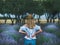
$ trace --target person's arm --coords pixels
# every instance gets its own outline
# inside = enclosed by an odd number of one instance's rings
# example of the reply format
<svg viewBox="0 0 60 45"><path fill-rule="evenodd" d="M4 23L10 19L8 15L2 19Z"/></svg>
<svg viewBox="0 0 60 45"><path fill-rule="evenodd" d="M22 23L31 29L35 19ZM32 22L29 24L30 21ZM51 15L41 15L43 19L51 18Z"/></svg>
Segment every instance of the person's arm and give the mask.
<svg viewBox="0 0 60 45"><path fill-rule="evenodd" d="M34 34L36 35L41 32L42 32L42 29L41 29Z"/></svg>
<svg viewBox="0 0 60 45"><path fill-rule="evenodd" d="M23 34L27 34L27 33L21 30L18 31Z"/></svg>
<svg viewBox="0 0 60 45"><path fill-rule="evenodd" d="M18 31L23 34L24 34L28 37L30 36L25 32L21 30Z"/></svg>
<svg viewBox="0 0 60 45"><path fill-rule="evenodd" d="M35 34L31 36L33 37L35 36L39 33L42 32L42 29L38 30L38 31L34 33Z"/></svg>

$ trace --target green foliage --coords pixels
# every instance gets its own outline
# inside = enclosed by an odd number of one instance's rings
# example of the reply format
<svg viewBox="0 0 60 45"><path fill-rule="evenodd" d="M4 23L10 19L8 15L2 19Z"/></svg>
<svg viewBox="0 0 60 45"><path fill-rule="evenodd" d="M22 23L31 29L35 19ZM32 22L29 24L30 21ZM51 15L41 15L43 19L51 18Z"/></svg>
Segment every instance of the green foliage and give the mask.
<svg viewBox="0 0 60 45"><path fill-rule="evenodd" d="M26 12L34 13L40 15L44 14L46 12L50 14L51 15L52 14L53 16L54 14L53 19L56 13L57 14L59 11L60 13L60 0L39 0L35 1L31 0L4 0L6 1L0 0L0 13L5 14L6 13L11 14L9 13L14 14L16 15L14 16L18 18L16 20L18 20L20 15L24 14ZM50 17L50 16L49 15L49 17ZM17 22L18 21L16 21L16 22Z"/></svg>
<svg viewBox="0 0 60 45"><path fill-rule="evenodd" d="M6 1L1 0L0 2L1 4L0 5L2 13L9 13L18 14L18 15L23 13L26 12L36 13L38 14L41 13L41 10L43 10L41 7L43 6L40 6L40 3L36 1L30 0L4 0ZM38 13L36 12L40 12Z"/></svg>
<svg viewBox="0 0 60 45"><path fill-rule="evenodd" d="M16 26L13 28L17 31L19 31L20 27L21 26Z"/></svg>
<svg viewBox="0 0 60 45"><path fill-rule="evenodd" d="M48 29L44 31L55 34L59 39L60 37L60 31L58 30L50 29Z"/></svg>
<svg viewBox="0 0 60 45"><path fill-rule="evenodd" d="M37 41L37 45L42 45L44 42L48 42L50 39L42 35L40 35L40 37Z"/></svg>
<svg viewBox="0 0 60 45"><path fill-rule="evenodd" d="M60 0L49 0L43 1L45 0L41 1L42 0L38 1L28 0L4 0L6 1L0 0L0 12L3 13L8 13L21 14L24 12L28 12L26 11L39 14L42 12L42 13L46 10L50 12L54 11L52 10L56 11L60 11L60 7L59 3L60 5ZM45 9L45 10L44 11L44 9Z"/></svg>
<svg viewBox="0 0 60 45"><path fill-rule="evenodd" d="M51 28L50 28L44 31L51 33L55 33L53 32L57 31Z"/></svg>
<svg viewBox="0 0 60 45"><path fill-rule="evenodd" d="M44 6L45 10L51 14L53 14L53 15L60 11L60 7L59 4L60 0L46 0L48 1L43 1L42 4Z"/></svg>
<svg viewBox="0 0 60 45"><path fill-rule="evenodd" d="M54 34L59 38L60 38L60 31L56 31Z"/></svg>
<svg viewBox="0 0 60 45"><path fill-rule="evenodd" d="M2 30L0 30L0 33L4 31Z"/></svg>
<svg viewBox="0 0 60 45"><path fill-rule="evenodd" d="M15 39L14 40L18 41L20 38L21 37L20 34L12 33L7 31L6 34L7 34L11 37Z"/></svg>
<svg viewBox="0 0 60 45"><path fill-rule="evenodd" d="M12 33L12 38L13 36L14 40L18 41L19 40L21 36L19 35L13 35Z"/></svg>

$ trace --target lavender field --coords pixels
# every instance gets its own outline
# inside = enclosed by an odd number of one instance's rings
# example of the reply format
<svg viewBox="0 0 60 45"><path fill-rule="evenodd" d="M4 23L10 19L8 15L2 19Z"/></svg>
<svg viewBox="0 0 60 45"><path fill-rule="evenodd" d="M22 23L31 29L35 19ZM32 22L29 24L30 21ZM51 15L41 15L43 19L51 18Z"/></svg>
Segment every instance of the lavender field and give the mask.
<svg viewBox="0 0 60 45"><path fill-rule="evenodd" d="M22 37L26 36L18 32L21 25L21 24L10 25L8 24L0 24L0 45L24 45L24 38ZM60 45L60 25L58 24L54 24L48 23L50 24L41 24L41 25L43 32L37 35L37 45Z"/></svg>

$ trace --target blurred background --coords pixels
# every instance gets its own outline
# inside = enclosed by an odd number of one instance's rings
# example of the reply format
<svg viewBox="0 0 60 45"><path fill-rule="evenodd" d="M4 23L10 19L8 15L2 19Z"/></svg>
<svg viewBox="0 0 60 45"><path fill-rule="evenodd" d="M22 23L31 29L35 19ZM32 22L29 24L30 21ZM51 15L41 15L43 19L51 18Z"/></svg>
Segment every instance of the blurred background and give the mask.
<svg viewBox="0 0 60 45"><path fill-rule="evenodd" d="M37 25L41 26L41 27L43 31L43 32L38 35L37 36L37 44L35 45L60 45L60 0L0 0L0 45L23 45L24 43L23 44L24 40L24 37L23 39L24 35L18 32L21 25L22 26L24 23L25 25L25 21L24 17L30 13L32 14L35 20Z"/></svg>

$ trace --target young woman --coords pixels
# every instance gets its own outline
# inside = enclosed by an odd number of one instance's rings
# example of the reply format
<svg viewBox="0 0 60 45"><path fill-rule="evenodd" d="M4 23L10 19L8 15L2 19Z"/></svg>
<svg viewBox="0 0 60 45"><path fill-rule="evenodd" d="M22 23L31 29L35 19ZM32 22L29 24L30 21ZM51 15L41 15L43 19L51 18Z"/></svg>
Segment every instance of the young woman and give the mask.
<svg viewBox="0 0 60 45"><path fill-rule="evenodd" d="M36 45L36 35L41 32L42 32L42 31L41 27L35 24L35 21L32 15L30 13L26 18L25 16L26 21L26 25L25 23L24 25L20 27L19 32L26 35L24 38L25 38L24 43L24 45Z"/></svg>

